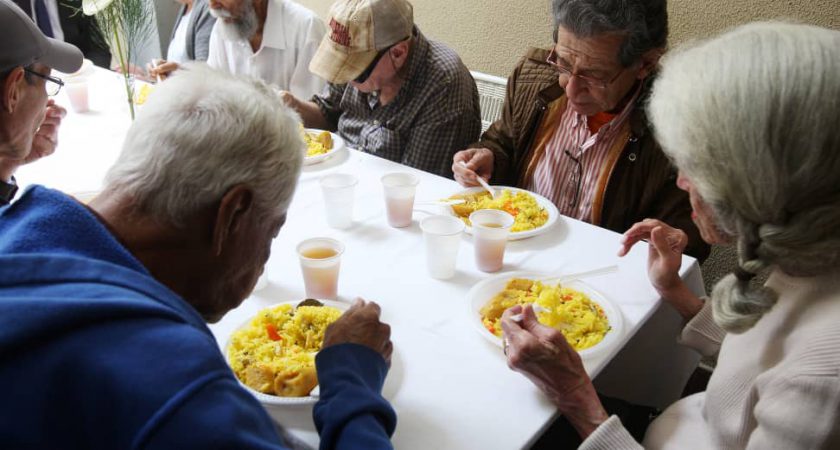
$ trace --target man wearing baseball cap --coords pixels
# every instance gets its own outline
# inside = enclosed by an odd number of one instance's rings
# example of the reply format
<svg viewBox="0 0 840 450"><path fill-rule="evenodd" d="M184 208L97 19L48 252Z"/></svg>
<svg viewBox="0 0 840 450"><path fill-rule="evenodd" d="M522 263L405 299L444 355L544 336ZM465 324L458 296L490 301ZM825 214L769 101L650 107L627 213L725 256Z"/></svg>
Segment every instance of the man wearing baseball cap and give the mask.
<svg viewBox="0 0 840 450"><path fill-rule="evenodd" d="M480 130L480 115L478 95L474 80L456 53L445 45L427 39L414 24L412 5L405 0L339 0L331 6L328 20L329 34L325 36L309 67L310 71L328 81L328 90L306 102L284 92L284 100L299 112L307 127L336 130L352 147L394 161L446 177L452 177L451 160L455 152L478 137Z"/></svg>
<svg viewBox="0 0 840 450"><path fill-rule="evenodd" d="M0 50L0 205L7 204L14 196L17 189L13 175L18 166L51 154L56 149L59 124L66 111L47 97L57 94L63 83L60 79L50 76L52 68L68 73L75 72L81 67L83 56L80 50L74 46L57 40L45 37L32 20L19 8L9 0L0 0L0 42L5 43Z"/></svg>

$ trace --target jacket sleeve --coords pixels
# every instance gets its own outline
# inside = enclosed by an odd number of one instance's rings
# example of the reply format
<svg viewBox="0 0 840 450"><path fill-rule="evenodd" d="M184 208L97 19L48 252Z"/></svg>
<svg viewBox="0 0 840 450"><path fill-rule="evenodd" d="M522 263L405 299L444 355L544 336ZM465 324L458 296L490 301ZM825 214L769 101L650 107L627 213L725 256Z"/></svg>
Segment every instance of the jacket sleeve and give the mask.
<svg viewBox="0 0 840 450"><path fill-rule="evenodd" d="M710 245L703 240L697 227L691 217L692 209L688 194L676 185L677 171L663 155L661 159L661 163L650 176L651 179L664 180L660 183L654 183L650 186L657 186L650 209L638 217L636 222L649 217L658 219L673 227L684 231L688 237L688 242L685 253L696 258L701 263L707 258L710 252Z"/></svg>
<svg viewBox="0 0 840 450"><path fill-rule="evenodd" d="M492 124L482 135L479 141L470 145L469 148L488 148L494 153L494 167L492 179L495 184L514 185L518 176L513 173L517 164L515 160L517 136L523 130L518 130L514 123L514 106L517 93L517 81L527 58L527 55L519 62L511 75L509 76L502 111L502 116Z"/></svg>
<svg viewBox="0 0 840 450"><path fill-rule="evenodd" d="M388 368L384 360L379 354L368 348L357 344L342 344L324 349L316 355L316 365L319 381L321 398L314 408L313 415L321 440L320 449L360 449L371 450L392 448L390 437L396 428L396 414L388 402L382 397L381 392Z"/></svg>

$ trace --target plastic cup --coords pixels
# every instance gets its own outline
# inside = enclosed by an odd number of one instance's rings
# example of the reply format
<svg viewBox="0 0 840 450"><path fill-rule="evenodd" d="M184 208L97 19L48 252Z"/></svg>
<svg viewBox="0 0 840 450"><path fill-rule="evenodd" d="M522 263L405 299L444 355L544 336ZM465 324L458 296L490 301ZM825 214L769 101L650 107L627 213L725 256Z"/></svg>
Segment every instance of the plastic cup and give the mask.
<svg viewBox="0 0 840 450"><path fill-rule="evenodd" d="M465 227L464 221L451 216L436 215L427 217L421 221L420 226L423 232L426 250L427 269L430 276L437 279L448 279L454 276L461 235Z"/></svg>
<svg viewBox="0 0 840 450"><path fill-rule="evenodd" d="M508 236L514 221L514 217L505 211L489 209L474 211L469 218L472 225L474 240L475 259L477 267L483 272L495 272L501 270L503 266L504 254Z"/></svg>
<svg viewBox="0 0 840 450"><path fill-rule="evenodd" d="M390 173L383 176L381 179L383 186L387 213L387 217L389 225L396 228L408 227L412 223L413 206L416 189L419 179L414 175L407 173Z"/></svg>
<svg viewBox="0 0 840 450"><path fill-rule="evenodd" d="M307 298L336 300L340 262L340 258L345 248L343 244L335 239L325 238L310 238L297 245L297 252L299 256L302 274L304 279L305 290Z"/></svg>
<svg viewBox="0 0 840 450"><path fill-rule="evenodd" d="M326 219L329 226L333 228L342 229L350 227L353 222L353 214L354 192L355 187L358 183L358 179L354 176L349 174L333 174L324 176L320 180L324 200Z"/></svg>
<svg viewBox="0 0 840 450"><path fill-rule="evenodd" d="M88 78L86 74L77 74L79 75L69 76L64 78L64 85L72 110L78 113L83 113L89 111L89 101Z"/></svg>

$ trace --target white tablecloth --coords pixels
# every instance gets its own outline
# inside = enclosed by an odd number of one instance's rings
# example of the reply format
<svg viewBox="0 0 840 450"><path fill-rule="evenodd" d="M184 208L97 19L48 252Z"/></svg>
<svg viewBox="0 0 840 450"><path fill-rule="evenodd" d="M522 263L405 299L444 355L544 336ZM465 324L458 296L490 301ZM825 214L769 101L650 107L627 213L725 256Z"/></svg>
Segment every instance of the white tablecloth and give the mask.
<svg viewBox="0 0 840 450"><path fill-rule="evenodd" d="M350 302L357 295L381 304L383 320L391 325L395 351L384 393L398 413L398 426L392 442L398 449L501 449L522 448L534 441L555 415L555 409L530 382L507 367L500 348L483 339L468 320L465 294L474 284L490 275L478 271L473 261L471 236L463 236L455 278L443 282L426 276L419 219L437 211L435 207L418 207L413 225L403 229L390 228L386 223L380 177L390 171L408 171L420 177L417 200L441 199L460 189L455 182L352 150L342 152L323 163L305 167L284 227L272 246L272 255L265 268L270 283L210 328L223 346L230 332L263 307L283 301L304 299L303 283L294 248L303 239L319 236L333 237L345 243L346 251L342 258L339 297ZM636 402L664 406L676 399L698 359L694 353L674 343L682 323L678 315L662 303L646 276L646 244L637 245L628 256L618 259L619 234L564 217L544 235L509 243L504 271L523 270L573 272L618 263L619 272L587 281L620 308L625 324L620 347L584 362L602 392ZM72 193L99 189L106 169L116 158L129 122L117 75L98 70L91 94L92 113L68 115L62 126L58 153L18 171L20 184L40 183ZM326 173L348 172L358 176L354 227L343 231L327 228L318 179ZM311 418L311 407L296 407L269 411L292 435L315 447L318 441ZM702 293L702 281L696 260L685 256L681 273L695 292ZM61 93L57 100L66 105Z"/></svg>

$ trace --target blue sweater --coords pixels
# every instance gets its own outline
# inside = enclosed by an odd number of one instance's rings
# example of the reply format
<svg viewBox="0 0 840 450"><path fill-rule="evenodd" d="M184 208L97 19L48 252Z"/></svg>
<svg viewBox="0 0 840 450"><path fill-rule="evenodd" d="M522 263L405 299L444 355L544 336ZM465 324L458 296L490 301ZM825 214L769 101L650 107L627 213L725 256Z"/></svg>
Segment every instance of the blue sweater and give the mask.
<svg viewBox="0 0 840 450"><path fill-rule="evenodd" d="M263 449L283 448L272 422L259 403L238 384L202 318L189 304L160 283L135 259L85 207L60 193L37 186L27 191L17 202L0 210L0 385L4 386L0 408L0 446L5 448L82 449L196 448ZM321 448L389 448L396 421L395 412L380 394L388 368L380 355L364 346L345 344L322 350L316 358L322 396L313 413L322 439Z"/></svg>

